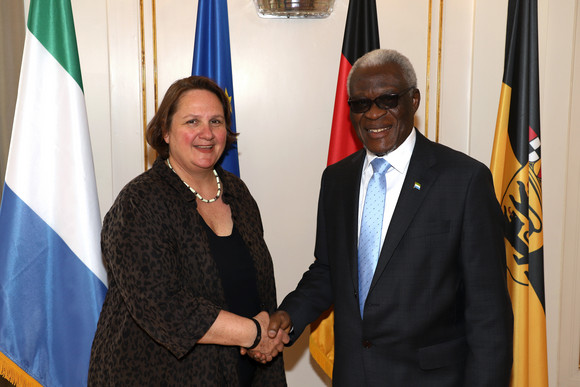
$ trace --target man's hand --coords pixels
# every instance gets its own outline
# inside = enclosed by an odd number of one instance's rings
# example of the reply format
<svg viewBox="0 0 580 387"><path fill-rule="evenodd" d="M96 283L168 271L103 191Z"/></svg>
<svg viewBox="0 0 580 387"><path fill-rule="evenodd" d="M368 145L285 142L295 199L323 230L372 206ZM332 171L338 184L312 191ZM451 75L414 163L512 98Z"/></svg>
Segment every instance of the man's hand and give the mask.
<svg viewBox="0 0 580 387"><path fill-rule="evenodd" d="M292 326L291 318L287 312L282 310L279 310L270 315L270 320L268 330L268 337L272 338L276 337L279 331L281 330L288 334Z"/></svg>
<svg viewBox="0 0 580 387"><path fill-rule="evenodd" d="M284 330L280 330L273 335L269 335L269 317L267 312L263 311L254 317L260 324L261 330L261 338L260 342L256 348L249 350L243 347L239 350L242 355L247 354L255 360L264 364L270 361L282 351L284 347L289 341L289 336Z"/></svg>

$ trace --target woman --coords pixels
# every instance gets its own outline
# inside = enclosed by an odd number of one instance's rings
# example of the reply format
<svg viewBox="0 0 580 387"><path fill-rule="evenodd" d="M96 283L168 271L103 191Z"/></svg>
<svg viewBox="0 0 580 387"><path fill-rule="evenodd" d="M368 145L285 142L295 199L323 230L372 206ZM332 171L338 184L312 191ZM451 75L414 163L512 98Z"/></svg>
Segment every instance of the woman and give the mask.
<svg viewBox="0 0 580 387"><path fill-rule="evenodd" d="M121 192L104 220L101 243L109 281L109 288L100 317L92 349L88 385L157 385L266 386L286 385L282 357L278 356L268 363L282 348L283 331L274 341L267 337L268 313L276 308L276 300L272 261L263 238L263 230L257 205L242 180L216 165L223 153L235 140L236 136L230 129L231 117L228 96L209 78L195 76L176 81L168 90L156 114L147 127L147 141L160 154L152 168L129 183ZM250 352L260 363L240 354L240 348L251 348Z"/></svg>

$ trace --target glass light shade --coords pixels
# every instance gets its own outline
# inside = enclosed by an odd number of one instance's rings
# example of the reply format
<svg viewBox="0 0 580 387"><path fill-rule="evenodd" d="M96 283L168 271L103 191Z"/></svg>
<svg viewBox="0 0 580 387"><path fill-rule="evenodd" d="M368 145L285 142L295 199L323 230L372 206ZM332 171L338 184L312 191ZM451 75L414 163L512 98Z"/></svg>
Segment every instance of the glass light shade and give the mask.
<svg viewBox="0 0 580 387"><path fill-rule="evenodd" d="M258 15L264 18L324 18L330 15L333 9L334 0L254 0Z"/></svg>

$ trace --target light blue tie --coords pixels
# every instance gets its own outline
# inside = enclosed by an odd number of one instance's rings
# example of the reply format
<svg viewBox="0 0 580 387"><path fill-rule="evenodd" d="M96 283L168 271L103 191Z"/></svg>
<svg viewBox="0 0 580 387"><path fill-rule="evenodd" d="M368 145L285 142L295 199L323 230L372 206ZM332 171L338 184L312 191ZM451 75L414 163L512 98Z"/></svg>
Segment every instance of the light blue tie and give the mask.
<svg viewBox="0 0 580 387"><path fill-rule="evenodd" d="M364 306L379 257L382 226L383 221L386 189L386 181L385 174L390 165L387 161L381 158L377 158L371 162L374 172L368 184L364 205L359 238L358 257L359 302L361 318L363 317Z"/></svg>

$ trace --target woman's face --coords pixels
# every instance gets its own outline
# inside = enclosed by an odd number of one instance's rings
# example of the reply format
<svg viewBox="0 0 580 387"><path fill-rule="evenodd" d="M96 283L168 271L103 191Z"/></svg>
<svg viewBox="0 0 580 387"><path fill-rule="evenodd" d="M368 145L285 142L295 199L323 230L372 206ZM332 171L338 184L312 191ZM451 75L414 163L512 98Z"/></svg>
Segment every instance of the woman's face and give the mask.
<svg viewBox="0 0 580 387"><path fill-rule="evenodd" d="M223 107L217 96L211 92L206 90L197 89L185 92L181 96L167 132L164 136L164 140L169 146L169 154L171 158L171 162L190 173L195 173L201 170L212 169L220 158L226 146L227 131Z"/></svg>

